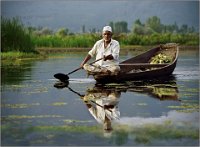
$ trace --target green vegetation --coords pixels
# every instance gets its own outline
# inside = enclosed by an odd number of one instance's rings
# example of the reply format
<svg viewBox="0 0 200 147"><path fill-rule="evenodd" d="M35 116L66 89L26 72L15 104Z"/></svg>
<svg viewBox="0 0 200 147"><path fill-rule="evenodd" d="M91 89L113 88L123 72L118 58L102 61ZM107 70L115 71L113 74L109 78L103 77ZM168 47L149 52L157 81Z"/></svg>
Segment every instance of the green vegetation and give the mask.
<svg viewBox="0 0 200 147"><path fill-rule="evenodd" d="M133 25L132 30L128 30L128 26L127 22L123 21L115 22L110 22L109 24L113 29L114 35L112 37L120 42L121 46L138 45L152 45L163 44L167 43L172 42L178 43L182 45L199 45L199 33L195 32L194 27L189 27L184 24L179 27L176 22L172 25L166 25L162 24L160 18L154 16L147 19L147 20L143 25L139 19L136 20ZM92 47L95 42L101 38L101 31L96 31L96 29L92 29L87 33L84 25L81 34L77 34L69 33L69 30L64 28L59 29L57 32L53 33L53 31L47 28L32 28L34 36L34 41L37 47L67 47L65 48L72 47Z"/></svg>
<svg viewBox="0 0 200 147"><path fill-rule="evenodd" d="M177 127L177 126L173 124L169 119L162 124L146 124L139 127L133 127L126 125L118 125L114 126L114 129L112 133L109 138L104 139L108 140L110 145L119 145L117 146L126 145L130 141L138 145L157 145L161 144L166 145L163 141L167 140L168 141L172 141L172 144L175 144L177 140L182 140L187 139L191 141L191 142L195 141L196 142L199 138L199 130L193 127L188 124L184 124L190 128L186 128L182 126ZM22 143L25 137L31 134L36 134L40 137L36 137L31 140L34 145L34 142L42 144L47 144L53 145L55 142L60 141L59 138L70 133L70 136L80 134L86 134L82 137L93 135L97 139L102 139L102 128L99 126L75 125L77 124L72 119L70 125L53 126L31 126L15 127L21 125L19 121L15 121L15 125L10 123L2 125L2 130L3 134L2 139L4 141L8 138L11 138L18 143ZM66 138L66 144L69 139L74 139L72 138ZM9 142L2 142L5 146ZM14 131L16 133L9 133ZM89 141L88 144L92 144Z"/></svg>
<svg viewBox="0 0 200 147"><path fill-rule="evenodd" d="M26 29L23 25L19 19L20 18L15 18L11 19L1 18L1 51L4 52L14 51L23 52L35 52L34 48L35 49L33 41L32 41L30 32Z"/></svg>
<svg viewBox="0 0 200 147"><path fill-rule="evenodd" d="M166 54L161 53L151 58L151 60L150 64L157 64L164 63L168 63L172 62L172 58L168 56L164 55Z"/></svg>
<svg viewBox="0 0 200 147"><path fill-rule="evenodd" d="M95 42L100 39L100 35L94 34L75 34L73 35L69 35L62 37L63 36L53 35L43 35L39 36L35 35L34 34L33 41L37 47L63 47L70 48L74 47L79 48L88 47L92 47Z"/></svg>
<svg viewBox="0 0 200 147"><path fill-rule="evenodd" d="M162 34L158 34L144 35L131 34L125 35L125 34L118 37L119 42L120 40L121 45L154 45L163 44L171 42L179 43L181 45L198 45L199 43L199 38L198 34L177 34L166 33Z"/></svg>
<svg viewBox="0 0 200 147"><path fill-rule="evenodd" d="M113 38L119 41L121 46L136 45L154 45L163 44L171 42L175 42L180 44L183 45L198 45L199 43L199 38L198 34L173 34L167 33L165 34L158 34L146 35L142 35L126 34L114 35ZM55 35L53 35L35 36L33 40L37 47L58 47L73 48L71 47L80 48L87 47L91 48L94 44L95 42L101 38L100 34L77 34L75 35L71 35L63 37L62 38Z"/></svg>
<svg viewBox="0 0 200 147"><path fill-rule="evenodd" d="M177 128L169 124L169 125L165 123L164 125L159 125L149 124L141 128L135 128L132 133L135 134L136 134L135 141L139 143L150 144L153 139L155 139L155 138L160 140L165 139L171 139L171 138L175 139L186 138L197 139L199 137L198 132L198 130L192 129L189 130L181 128Z"/></svg>
<svg viewBox="0 0 200 147"><path fill-rule="evenodd" d="M112 27L112 31L114 32L114 34L126 33L130 32L128 30L128 23L124 21L120 21L118 22L114 23L116 22L111 22L108 24Z"/></svg>
<svg viewBox="0 0 200 147"><path fill-rule="evenodd" d="M32 52L30 53L15 51L11 51L7 52L2 52L1 55L1 60L7 60L5 59L13 60L25 58L37 58L38 56L38 54Z"/></svg>
<svg viewBox="0 0 200 147"><path fill-rule="evenodd" d="M24 58L34 58L38 56L38 54L35 49L35 45L31 37L31 33L21 22L19 18L15 18L11 19L1 18L1 60L5 60L7 59L12 60Z"/></svg>
<svg viewBox="0 0 200 147"><path fill-rule="evenodd" d="M96 29L91 29L88 33L85 29L85 25L82 29L82 33L77 33L75 34L71 32L66 28L61 28L54 32L54 31L46 27L39 27L37 28L24 26L19 18L15 18L9 19L2 17L1 26L2 41L1 48L1 52L8 52L12 51L12 53L9 53L9 56L23 57L28 54L17 53L21 55L16 55L15 56L16 52L31 53L36 53L36 48L46 47L55 48L91 48L97 40L101 39L101 31L96 32ZM114 22L109 23L113 28L114 33L113 38L119 41L120 45L124 47L134 45L141 45L145 46L163 44L171 42L179 43L181 45L199 45L199 33L195 32L195 30L192 26L191 28L185 25L178 27L176 23L172 25L163 25L158 17L154 16L148 19L143 25L139 19L134 22L133 27L131 31L127 28L128 24L124 21ZM4 57L1 59L6 59L6 55L1 55ZM29 57L34 54L30 54Z"/></svg>
<svg viewBox="0 0 200 147"><path fill-rule="evenodd" d="M174 24L170 25L166 25L162 24L160 18L159 18L156 16L151 16L153 17L149 17L144 24L138 19L134 22L133 27L132 33L133 32L135 34L141 34L145 35L159 33L159 34L166 33L177 33L182 34L195 33L195 28L193 27L189 27L185 24L179 27L176 22Z"/></svg>

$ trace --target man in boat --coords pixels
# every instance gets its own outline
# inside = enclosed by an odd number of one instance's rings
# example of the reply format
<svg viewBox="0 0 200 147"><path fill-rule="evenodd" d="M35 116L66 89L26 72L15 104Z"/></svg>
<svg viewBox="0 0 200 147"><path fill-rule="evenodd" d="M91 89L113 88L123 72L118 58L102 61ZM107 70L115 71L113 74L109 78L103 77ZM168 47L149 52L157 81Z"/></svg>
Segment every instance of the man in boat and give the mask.
<svg viewBox="0 0 200 147"><path fill-rule="evenodd" d="M93 75L100 74L117 75L120 70L119 63L119 55L120 47L119 42L113 39L112 38L112 28L109 26L104 26L102 32L102 39L96 42L93 47L88 53L88 54L82 62L80 66L84 68L88 73ZM88 60L89 60L94 57L95 55L97 60L102 58L103 59L99 61L92 65L86 64Z"/></svg>

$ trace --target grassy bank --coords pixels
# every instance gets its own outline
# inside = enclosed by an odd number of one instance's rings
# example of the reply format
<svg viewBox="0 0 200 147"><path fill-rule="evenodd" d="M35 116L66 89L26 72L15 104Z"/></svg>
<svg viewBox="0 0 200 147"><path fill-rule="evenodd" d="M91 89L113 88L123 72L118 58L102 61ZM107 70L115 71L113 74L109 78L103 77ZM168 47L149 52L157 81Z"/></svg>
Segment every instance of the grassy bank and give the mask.
<svg viewBox="0 0 200 147"><path fill-rule="evenodd" d="M84 52L86 53L92 48L59 48L41 47L43 48L38 48L35 50L39 53L29 53L14 51L6 52L2 52L1 55L1 60L15 60L22 59L39 58L44 58L48 55L59 54L78 53ZM133 46L130 45L126 46L121 46L121 48L120 52L135 51L145 51L157 46L158 45L153 46L149 46L131 45ZM180 46L180 50L195 50L199 48L198 46Z"/></svg>
<svg viewBox="0 0 200 147"><path fill-rule="evenodd" d="M27 59L34 58L38 58L45 57L41 54L37 53L28 53L15 51L11 51L9 52L2 52L1 55L1 60L14 60Z"/></svg>
<svg viewBox="0 0 200 147"><path fill-rule="evenodd" d="M47 54L62 53L67 53L76 52L74 53L81 52L87 52L92 48L86 48L82 47L78 48L73 47L69 48L57 47L38 47L36 50L41 53L43 54ZM157 46L159 45L144 46L138 45L125 45L127 46L122 45L120 51L120 52L127 51L143 51L148 50ZM180 46L180 50L182 50L187 49L194 50L199 48L199 46Z"/></svg>

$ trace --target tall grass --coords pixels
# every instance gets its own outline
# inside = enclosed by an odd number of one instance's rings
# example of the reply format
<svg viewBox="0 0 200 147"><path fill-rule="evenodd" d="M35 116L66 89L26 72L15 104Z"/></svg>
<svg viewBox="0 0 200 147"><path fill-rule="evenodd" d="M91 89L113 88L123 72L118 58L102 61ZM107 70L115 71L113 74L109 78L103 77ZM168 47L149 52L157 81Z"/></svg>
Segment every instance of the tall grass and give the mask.
<svg viewBox="0 0 200 147"><path fill-rule="evenodd" d="M127 45L152 45L163 44L173 42L178 43L182 45L199 45L199 34L195 33L191 34L176 34L164 33L166 34L161 34L143 35L136 35L132 34L126 35L121 35L121 36L117 38L121 44L126 46Z"/></svg>
<svg viewBox="0 0 200 147"><path fill-rule="evenodd" d="M35 46L31 38L31 36L30 32L26 29L18 18L9 19L1 17L1 51L4 52L12 51L29 52L35 52Z"/></svg>
<svg viewBox="0 0 200 147"><path fill-rule="evenodd" d="M101 39L100 35L96 34L76 34L74 35L69 35L64 37L56 36L57 35L35 36L33 37L33 41L36 45L38 47L64 47L68 48L75 47L92 47L95 42L100 39Z"/></svg>
<svg viewBox="0 0 200 147"><path fill-rule="evenodd" d="M159 34L145 35L125 34L121 34L117 36L115 35L114 34L113 38L119 41L120 45L124 46L135 45L154 45L163 44L167 43L172 42L178 43L182 45L199 45L199 35L197 34L173 34L167 33L165 34ZM33 40L37 47L58 47L73 48L71 47L82 48L80 47L87 48L87 47L91 48L97 40L101 39L101 35L99 34L77 34L75 35L70 35L63 37L59 37L55 35L41 36L34 36Z"/></svg>

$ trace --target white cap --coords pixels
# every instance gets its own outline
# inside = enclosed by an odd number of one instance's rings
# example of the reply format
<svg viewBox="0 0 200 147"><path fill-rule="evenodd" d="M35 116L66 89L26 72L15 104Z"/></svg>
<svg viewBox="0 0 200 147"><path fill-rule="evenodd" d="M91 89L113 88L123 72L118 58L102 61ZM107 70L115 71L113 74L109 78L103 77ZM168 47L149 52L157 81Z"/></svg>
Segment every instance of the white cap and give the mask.
<svg viewBox="0 0 200 147"><path fill-rule="evenodd" d="M104 27L103 28L103 32L107 31L112 32L112 28L110 26L106 26Z"/></svg>

